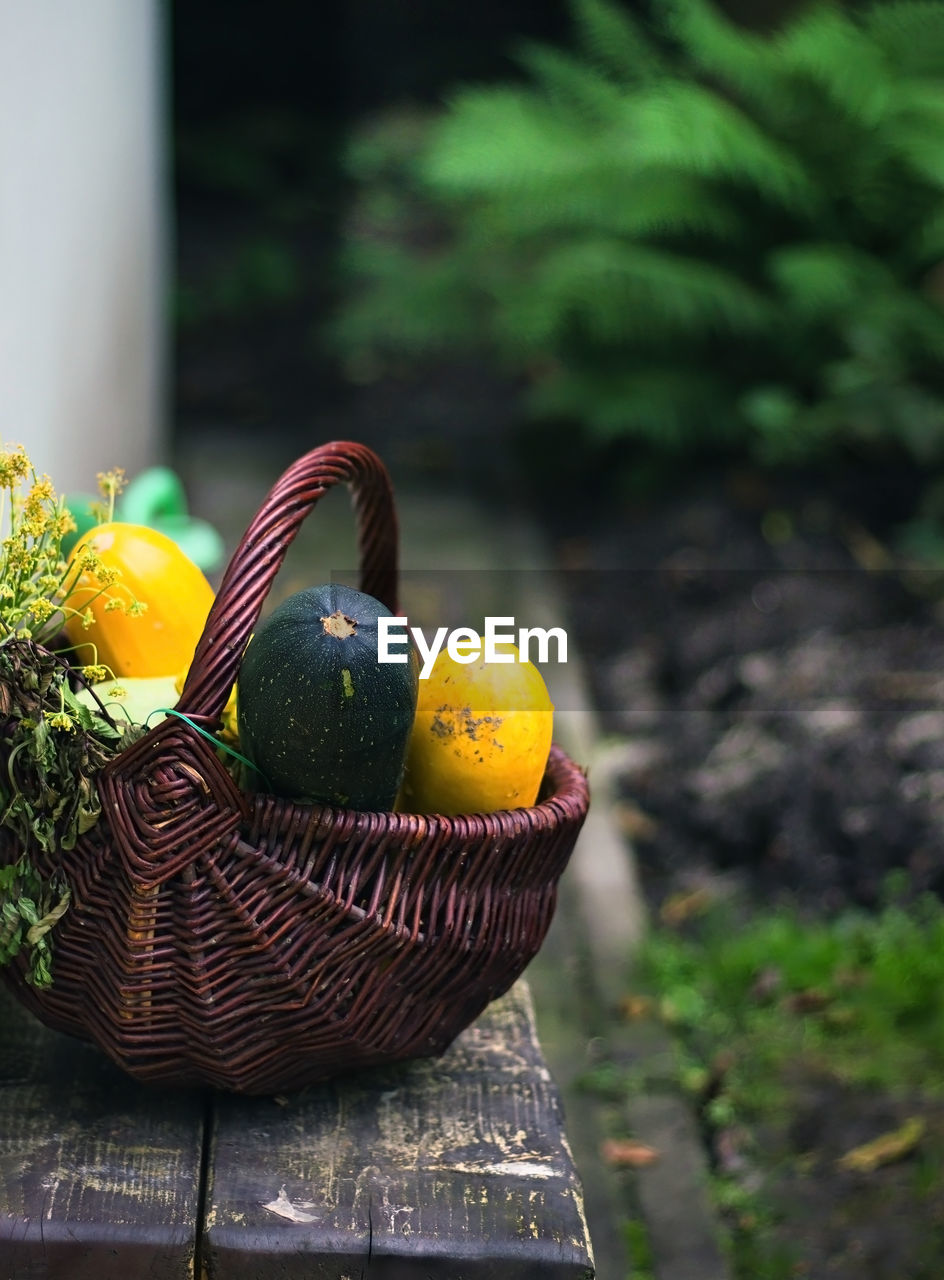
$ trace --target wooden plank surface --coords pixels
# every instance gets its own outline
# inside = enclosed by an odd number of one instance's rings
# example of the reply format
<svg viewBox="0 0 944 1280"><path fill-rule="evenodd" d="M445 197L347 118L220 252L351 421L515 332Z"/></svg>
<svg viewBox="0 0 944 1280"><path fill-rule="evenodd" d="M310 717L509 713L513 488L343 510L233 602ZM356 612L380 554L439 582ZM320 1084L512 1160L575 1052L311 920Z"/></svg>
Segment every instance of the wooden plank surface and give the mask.
<svg viewBox="0 0 944 1280"><path fill-rule="evenodd" d="M0 1280L189 1280L193 1276L205 1110L200 1094L174 1094L137 1085L92 1047L45 1029L0 988Z"/></svg>
<svg viewBox="0 0 944 1280"><path fill-rule="evenodd" d="M565 1137L559 1097L537 1044L529 991L522 980L468 1029L442 1058L361 1073L281 1099L218 1098L209 1171L204 1263L213 1280L254 1280L271 1275L290 1280L446 1280L587 1280L594 1274L580 1186Z"/></svg>

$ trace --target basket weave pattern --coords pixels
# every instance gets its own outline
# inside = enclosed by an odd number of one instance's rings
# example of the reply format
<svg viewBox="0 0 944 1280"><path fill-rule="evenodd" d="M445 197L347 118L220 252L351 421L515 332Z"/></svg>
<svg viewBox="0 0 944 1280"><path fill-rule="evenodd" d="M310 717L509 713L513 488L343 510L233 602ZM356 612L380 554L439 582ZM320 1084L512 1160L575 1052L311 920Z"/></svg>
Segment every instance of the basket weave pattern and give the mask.
<svg viewBox="0 0 944 1280"><path fill-rule="evenodd" d="M75 846L54 856L72 890L72 904L55 929L52 987L39 991L28 984L22 955L2 971L21 1001L52 1027L93 1041L135 1078L164 1085L208 1085L251 1095L291 1090L353 1068L438 1053L523 971L542 943L555 908L557 885L586 814L589 794L583 772L555 745L536 806L492 814L448 817L387 812L371 813L309 805L240 790L210 743L187 722L172 715L109 763L97 777L103 817ZM366 447L344 441L313 450L290 467L266 497L226 570L177 707L197 726L215 731L268 590L300 525L327 489L342 482L350 487L357 525L362 588L396 611L397 529L392 493L383 463ZM0 841L0 864L21 852L7 836ZM49 874L53 865L37 854L39 869Z"/></svg>

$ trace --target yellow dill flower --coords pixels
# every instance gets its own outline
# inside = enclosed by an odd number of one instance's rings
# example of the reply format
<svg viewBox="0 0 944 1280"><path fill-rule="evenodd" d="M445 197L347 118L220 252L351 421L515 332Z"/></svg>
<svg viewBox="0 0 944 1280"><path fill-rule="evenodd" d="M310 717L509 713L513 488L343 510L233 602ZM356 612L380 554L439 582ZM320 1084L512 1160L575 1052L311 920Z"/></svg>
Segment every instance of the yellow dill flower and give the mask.
<svg viewBox="0 0 944 1280"><path fill-rule="evenodd" d="M126 483L124 468L116 467L107 472L99 473L97 477L99 489L105 499L105 519L109 521L114 518L115 502L117 497L124 488Z"/></svg>
<svg viewBox="0 0 944 1280"><path fill-rule="evenodd" d="M47 503L54 503L57 499L51 479L46 475L44 475L35 481L31 487L26 500L27 506L34 504L38 506Z"/></svg>
<svg viewBox="0 0 944 1280"><path fill-rule="evenodd" d="M97 477L97 482L100 491L105 498L110 498L120 493L126 485L126 477L125 468L115 467L106 472L98 472Z"/></svg>
<svg viewBox="0 0 944 1280"><path fill-rule="evenodd" d="M16 445L12 451L0 451L0 486L11 489L29 473L31 465L23 445Z"/></svg>
<svg viewBox="0 0 944 1280"><path fill-rule="evenodd" d="M20 522L21 528L27 536L35 540L42 538L49 528L49 518L43 510L34 511L25 509Z"/></svg>
<svg viewBox="0 0 944 1280"><path fill-rule="evenodd" d="M101 565L95 575L99 584L103 587L108 587L112 586L121 578L122 574L121 569L116 566L111 566Z"/></svg>
<svg viewBox="0 0 944 1280"><path fill-rule="evenodd" d="M67 508L63 508L54 518L51 527L51 531L55 537L60 539L69 533L77 530L77 523L72 513Z"/></svg>
<svg viewBox="0 0 944 1280"><path fill-rule="evenodd" d="M97 683L104 680L108 677L108 670L103 664L90 664L81 668L81 673L84 678L91 683Z"/></svg>
<svg viewBox="0 0 944 1280"><path fill-rule="evenodd" d="M32 559L25 544L18 541L10 541L6 548L6 554L7 568L15 572L21 572L32 564Z"/></svg>
<svg viewBox="0 0 944 1280"><path fill-rule="evenodd" d="M27 612L38 622L46 621L50 617L56 612L56 608L50 600L44 597L31 601L27 608Z"/></svg>
<svg viewBox="0 0 944 1280"><path fill-rule="evenodd" d="M54 712L45 711L44 717L50 727L71 732L76 732L76 723L72 717L64 711Z"/></svg>
<svg viewBox="0 0 944 1280"><path fill-rule="evenodd" d="M101 560L99 556L90 545L85 544L79 548L76 559L80 569L89 571L91 573L97 573L102 566Z"/></svg>
<svg viewBox="0 0 944 1280"><path fill-rule="evenodd" d="M82 588L84 597L99 591L107 597L122 574L118 567L106 564L88 545L80 549L73 563L63 557L62 539L77 528L76 520L63 499L57 496L49 475L38 475L22 445L0 447L0 520L3 524L0 546L0 640L20 630L43 645L64 619L79 619L85 629L95 626L95 613L89 603L83 608L69 601L83 573L95 579L91 593ZM99 484L108 502L99 504L100 510L111 518L115 497L125 485L123 468L99 474ZM108 607L124 611L129 607L124 599ZM130 601L131 595L122 587L122 594Z"/></svg>

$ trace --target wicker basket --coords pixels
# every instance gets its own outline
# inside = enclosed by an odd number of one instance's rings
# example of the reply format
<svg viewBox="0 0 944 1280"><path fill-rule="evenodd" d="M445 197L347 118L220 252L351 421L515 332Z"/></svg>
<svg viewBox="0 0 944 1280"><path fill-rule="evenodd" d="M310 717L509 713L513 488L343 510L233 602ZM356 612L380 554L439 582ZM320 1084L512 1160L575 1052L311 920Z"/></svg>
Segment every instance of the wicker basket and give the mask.
<svg viewBox="0 0 944 1280"><path fill-rule="evenodd" d="M42 991L27 984L23 955L1 971L20 999L47 1025L93 1042L137 1080L177 1086L204 1084L246 1094L289 1091L353 1068L440 1053L489 1003L511 985L539 949L553 914L558 883L586 814L589 797L584 773L554 746L538 803L531 808L459 817L352 811L240 791L208 740L178 716L170 716L102 769L98 778L103 815L72 851L55 855L72 890L72 904L55 929L53 984ZM397 530L390 480L379 458L363 445L344 442L317 448L294 463L274 485L240 543L225 573L177 708L204 730L216 731L247 640L290 543L319 498L335 483L350 485L357 527L362 589L396 609ZM9 839L0 848L0 864L19 856Z"/></svg>

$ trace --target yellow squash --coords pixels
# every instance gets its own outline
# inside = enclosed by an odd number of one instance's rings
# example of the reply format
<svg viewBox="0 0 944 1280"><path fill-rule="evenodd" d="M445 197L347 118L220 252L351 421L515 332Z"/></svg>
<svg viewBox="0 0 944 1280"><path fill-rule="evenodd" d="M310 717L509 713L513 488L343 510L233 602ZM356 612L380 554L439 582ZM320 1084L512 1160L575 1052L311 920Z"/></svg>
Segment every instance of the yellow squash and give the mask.
<svg viewBox="0 0 944 1280"><path fill-rule="evenodd" d="M543 678L533 663L520 661L517 649L510 644L503 651L514 656L513 663L486 663L482 657L468 664L456 663L444 650L438 655L429 678L419 681L418 701L398 806L402 811L449 814L495 811L531 805L536 800L550 750L553 724L553 707Z"/></svg>
<svg viewBox="0 0 944 1280"><path fill-rule="evenodd" d="M118 677L145 677L173 675L189 665L215 596L205 575L171 538L147 526L114 521L94 527L77 542L70 553L69 566L80 566L83 548L90 547L106 570L118 569L120 577L100 595L102 583L93 570L82 568L67 604L81 612L91 610L93 622L87 629L79 617L70 616L63 627L71 644L76 646L74 661L81 664L102 663ZM146 611L134 618L123 608L133 599L146 604ZM116 608L110 601L122 602Z"/></svg>

